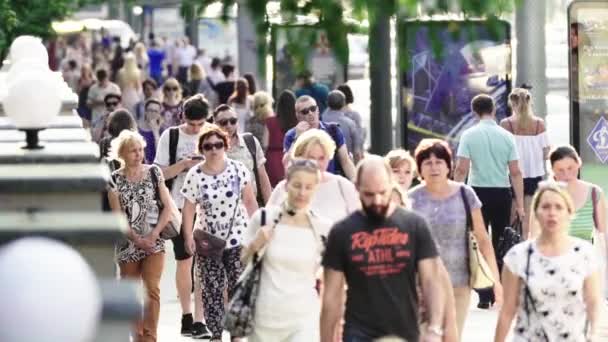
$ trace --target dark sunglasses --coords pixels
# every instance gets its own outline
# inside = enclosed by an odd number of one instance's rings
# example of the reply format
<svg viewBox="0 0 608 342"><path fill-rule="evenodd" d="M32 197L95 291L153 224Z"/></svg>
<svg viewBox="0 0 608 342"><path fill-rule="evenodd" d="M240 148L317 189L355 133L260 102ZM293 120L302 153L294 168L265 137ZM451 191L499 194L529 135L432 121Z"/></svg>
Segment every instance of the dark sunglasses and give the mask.
<svg viewBox="0 0 608 342"><path fill-rule="evenodd" d="M307 108L301 109L299 112L299 114L303 115L307 115L307 114L316 112L317 110L317 106L315 105L313 105Z"/></svg>
<svg viewBox="0 0 608 342"><path fill-rule="evenodd" d="M224 148L224 142L220 141L219 142L213 143L206 143L202 145L203 150L206 151L210 151L214 149L219 150L220 150Z"/></svg>
<svg viewBox="0 0 608 342"><path fill-rule="evenodd" d="M118 106L119 102L106 102L106 107L114 107Z"/></svg>
<svg viewBox="0 0 608 342"><path fill-rule="evenodd" d="M165 91L169 92L167 91L177 91L180 89L177 87L166 87L165 90Z"/></svg>
<svg viewBox="0 0 608 342"><path fill-rule="evenodd" d="M219 119L218 124L223 127L228 125L227 124L229 123L234 126L235 125L237 124L238 119L236 118L229 118L231 119L226 119L220 120Z"/></svg>

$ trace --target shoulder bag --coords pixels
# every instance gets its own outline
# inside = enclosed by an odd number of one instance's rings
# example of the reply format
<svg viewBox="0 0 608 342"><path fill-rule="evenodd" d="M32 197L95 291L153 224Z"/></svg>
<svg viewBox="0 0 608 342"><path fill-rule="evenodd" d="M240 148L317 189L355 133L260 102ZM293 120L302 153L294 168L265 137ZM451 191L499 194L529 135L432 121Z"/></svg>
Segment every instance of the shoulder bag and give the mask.
<svg viewBox="0 0 608 342"><path fill-rule="evenodd" d="M193 236L195 243L196 253L201 256L213 258L217 260L221 260L222 255L227 243L225 239L220 238L203 229L195 229L193 232ZM238 171L233 163L231 163L235 171L236 180L238 187L235 193L236 197L236 201L234 210L226 237L229 238L233 229L237 213L240 209L240 200L241 196L240 185L240 178L238 175Z"/></svg>
<svg viewBox="0 0 608 342"><path fill-rule="evenodd" d="M497 260L498 263L507 253L511 248L522 241L522 222L519 216L516 216L515 220L510 226L506 227L499 239L497 247L497 254L500 260Z"/></svg>
<svg viewBox="0 0 608 342"><path fill-rule="evenodd" d="M169 240L175 238L180 234L181 226L181 215L174 203L172 199L170 199L169 210L170 208L170 218L168 222L161 232L160 237L165 240ZM149 171L152 179L155 196L155 201L156 207L152 210L148 210L147 216L147 220L151 227L155 227L158 222L160 214L163 211L164 207L163 203L160 197L160 192L158 186L158 179L153 170L152 166Z"/></svg>
<svg viewBox="0 0 608 342"><path fill-rule="evenodd" d="M233 295L228 305L224 318L224 328L230 332L231 337L245 337L249 335L253 332L255 324L255 306L259 291L262 263L263 256L267 247L265 246L253 255L250 265L246 269L241 276L235 287ZM266 209L261 208L261 218L260 227L266 226ZM282 210L272 224L274 230L282 217Z"/></svg>
<svg viewBox="0 0 608 342"><path fill-rule="evenodd" d="M468 251L470 279L470 287L477 290L482 289L492 288L495 282L491 270L481 252L473 232L473 227L470 207L465 194L465 188L461 186L460 191L464 205L466 216L466 222L467 230L466 239Z"/></svg>

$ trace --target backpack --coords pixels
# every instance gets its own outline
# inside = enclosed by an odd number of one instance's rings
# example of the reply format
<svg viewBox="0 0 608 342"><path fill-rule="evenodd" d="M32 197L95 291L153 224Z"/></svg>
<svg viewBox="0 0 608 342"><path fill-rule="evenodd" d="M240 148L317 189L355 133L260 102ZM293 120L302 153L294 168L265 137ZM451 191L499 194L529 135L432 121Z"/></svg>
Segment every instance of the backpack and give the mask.
<svg viewBox="0 0 608 342"><path fill-rule="evenodd" d="M327 131L333 140L336 141L339 133L339 124L332 122L328 123L324 123L327 129ZM340 162L339 158L337 158L338 148L339 148L336 144L336 148L334 152L334 168L335 166L334 174L346 177Z"/></svg>
<svg viewBox="0 0 608 342"><path fill-rule="evenodd" d="M176 162L176 158L177 148L179 137L179 127L170 127L169 130L169 165L174 165ZM170 192L175 178L165 180L165 184Z"/></svg>
<svg viewBox="0 0 608 342"><path fill-rule="evenodd" d="M261 190L257 161L257 148L253 134L247 132L242 134L244 140L248 150L252 158L253 162L253 170L254 176L256 183L256 188L257 194L256 198L259 205L263 206L264 202Z"/></svg>

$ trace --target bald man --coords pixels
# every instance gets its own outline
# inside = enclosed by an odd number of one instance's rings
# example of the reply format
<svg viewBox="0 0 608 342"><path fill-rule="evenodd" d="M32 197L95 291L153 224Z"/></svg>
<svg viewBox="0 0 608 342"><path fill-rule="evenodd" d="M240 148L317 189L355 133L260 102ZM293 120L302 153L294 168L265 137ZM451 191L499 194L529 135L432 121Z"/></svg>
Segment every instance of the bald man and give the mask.
<svg viewBox="0 0 608 342"><path fill-rule="evenodd" d="M343 289L347 284L345 320L343 341L371 342L378 338L392 335L411 341L437 342L442 340L443 332L442 326L444 294L437 279L440 272L440 261L437 250L425 220L418 215L395 205L391 200L392 173L389 165L380 156L370 156L359 163L356 172L356 185L359 191L362 208L335 225L330 232L323 261L324 271L324 290L321 320L321 342L333 342L334 331L341 316ZM420 278L425 302L429 310L429 324L421 340L418 321L418 303L416 291L416 274Z"/></svg>

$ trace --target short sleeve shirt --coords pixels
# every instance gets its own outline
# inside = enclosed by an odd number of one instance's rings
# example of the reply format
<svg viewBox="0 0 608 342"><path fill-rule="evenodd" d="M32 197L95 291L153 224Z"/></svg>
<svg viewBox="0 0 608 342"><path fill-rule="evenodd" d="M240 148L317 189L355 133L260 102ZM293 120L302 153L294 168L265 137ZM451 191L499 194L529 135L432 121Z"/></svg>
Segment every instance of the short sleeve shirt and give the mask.
<svg viewBox="0 0 608 342"><path fill-rule="evenodd" d="M240 162L226 158L226 168L220 173L216 175L208 175L201 170L202 162L191 169L186 176L184 184L181 191L185 199L196 204L196 210L197 216L194 229L202 229L215 236L227 241L227 248L233 248L241 245L243 232L247 229L248 217L242 199L242 190L250 181L250 175L248 169Z"/></svg>
<svg viewBox="0 0 608 342"><path fill-rule="evenodd" d="M471 162L471 166L467 184L474 187L491 187L506 188L510 187L508 167L508 163L519 159L515 140L512 134L498 125L493 119L482 119L478 124L466 130L461 136L457 152L457 156L469 159Z"/></svg>
<svg viewBox="0 0 608 342"><path fill-rule="evenodd" d="M343 134L341 130L337 126L332 135L332 133L327 124L319 121L319 128L327 133L331 136L334 141L336 145L336 150L345 144L345 139ZM289 130L285 135L284 142L284 152L286 153L296 141L296 132L295 127ZM335 173L336 169L335 162L336 164L336 154L333 159L331 159L328 165L327 171L331 173Z"/></svg>
<svg viewBox="0 0 608 342"><path fill-rule="evenodd" d="M504 258L504 265L524 283L528 286L535 303L536 311L531 306L525 311L525 295L523 283L520 289L516 323L514 329L514 342L541 341L543 329L550 341L567 341L582 342L586 341L585 335L586 315L585 304L583 296L583 288L585 279L598 270L597 256L592 245L588 242L577 238L571 238L573 242L567 251L561 255L549 257L542 255L537 247L536 241L526 241L516 245L508 251ZM530 271L527 277L526 270Z"/></svg>
<svg viewBox="0 0 608 342"><path fill-rule="evenodd" d="M254 167L253 158L248 148L242 135L238 135L238 140L239 144L235 146L231 146L227 153L228 158L239 161L245 165L249 171L252 176L251 180L254 192L257 193L257 186L256 181L254 175ZM257 164L258 168L263 166L266 161L262 147L258 140L254 137L255 144L256 148L256 154Z"/></svg>
<svg viewBox="0 0 608 342"><path fill-rule="evenodd" d="M421 216L401 208L397 208L392 215L382 222L370 221L361 211L357 211L345 219L337 223L330 231L323 261L324 267L343 272L348 286L345 317L346 321L346 329L355 329L362 332L371 339L394 334L409 341L418 341L418 324L416 282L417 265L420 260L437 257L437 251L426 222Z"/></svg>

